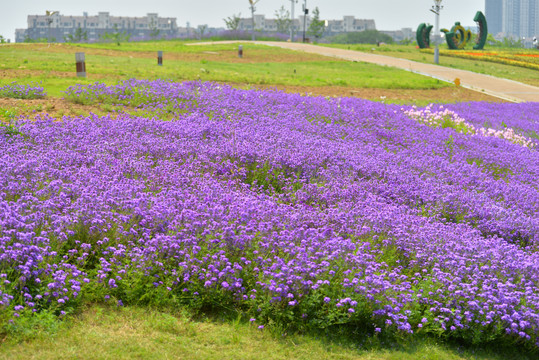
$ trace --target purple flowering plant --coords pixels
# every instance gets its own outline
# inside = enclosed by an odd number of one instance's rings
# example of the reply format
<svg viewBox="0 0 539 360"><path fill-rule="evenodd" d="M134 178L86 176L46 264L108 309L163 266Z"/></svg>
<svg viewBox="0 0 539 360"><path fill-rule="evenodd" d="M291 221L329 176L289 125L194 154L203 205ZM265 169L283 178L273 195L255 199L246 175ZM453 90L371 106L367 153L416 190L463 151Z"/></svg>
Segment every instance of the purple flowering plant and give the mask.
<svg viewBox="0 0 539 360"><path fill-rule="evenodd" d="M347 324L368 326L371 333L412 334L417 331L476 342L500 340L534 349L539 348L539 165L537 148L509 138L461 130L463 126L433 126L410 113L419 110L349 98L310 97L273 91L241 90L214 83L129 80L114 86L99 84L71 87L65 97L82 103L107 102L125 107L113 116L88 115L56 121L45 116L18 120L19 135L0 134L0 304L3 321L21 321L12 314L57 313L76 307L80 302L113 298L119 304L163 304L204 309L236 308L260 324L272 323L294 329L321 328ZM534 142L532 133L539 131L538 104L504 104L473 103L447 107L477 129L499 126L487 117L489 106L497 106L504 115L519 114L505 123ZM143 108L156 116L141 116L134 108Z"/></svg>
<svg viewBox="0 0 539 360"><path fill-rule="evenodd" d="M46 97L46 93L44 89L41 85L31 84L19 84L15 82L0 87L0 97L20 99L38 99Z"/></svg>

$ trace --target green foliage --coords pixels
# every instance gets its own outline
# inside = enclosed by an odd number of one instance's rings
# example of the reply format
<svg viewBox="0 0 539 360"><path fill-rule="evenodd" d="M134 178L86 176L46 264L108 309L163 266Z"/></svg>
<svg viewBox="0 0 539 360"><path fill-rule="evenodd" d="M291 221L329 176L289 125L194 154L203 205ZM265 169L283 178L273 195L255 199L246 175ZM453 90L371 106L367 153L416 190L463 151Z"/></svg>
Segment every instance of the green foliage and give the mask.
<svg viewBox="0 0 539 360"><path fill-rule="evenodd" d="M9 123L7 124L0 122L0 133L4 132L3 133L8 136L13 136L22 134L14 124ZM0 114L2 113L0 110Z"/></svg>
<svg viewBox="0 0 539 360"><path fill-rule="evenodd" d="M245 174L243 177L243 182L250 185L261 188L270 192L281 193L288 191L294 192L300 189L304 185L300 179L302 174L293 169L289 169L285 167L271 167L268 162L261 164L254 162L245 165ZM287 189L285 185L292 183L291 189Z"/></svg>
<svg viewBox="0 0 539 360"><path fill-rule="evenodd" d="M410 38L405 38L401 40L398 43L401 45L410 45L414 44L414 40Z"/></svg>
<svg viewBox="0 0 539 360"><path fill-rule="evenodd" d="M124 31L120 32L117 25L114 25L114 31L112 32L105 32L102 36L101 34L101 39L106 42L111 42L116 43L117 47L121 45L121 42L125 42L129 41L131 35L125 32Z"/></svg>
<svg viewBox="0 0 539 360"><path fill-rule="evenodd" d="M482 348L469 348L455 340L444 346L437 338L418 334L415 338L403 337L391 338L370 334L357 327L330 326L322 330L302 335L286 334L275 327L268 326L261 330L257 328L258 324L238 315L228 318L213 316L197 319L190 313L182 309L157 310L146 307L118 307L111 305L94 305L81 312L78 317L49 326L47 317L43 316L43 329L35 332L36 336L28 339L23 336L3 342L0 348L0 359L67 359L80 358L82 353L91 358L108 359L169 359L173 358L192 359L262 359L266 360L289 359L317 360L328 359L354 359L363 360L374 359L397 360L411 359L440 360L505 360L509 359L530 360L535 358L533 353L526 353L517 347L503 347L497 344Z"/></svg>
<svg viewBox="0 0 539 360"><path fill-rule="evenodd" d="M86 30L81 30L83 29L79 27L75 30L75 34L70 34L65 37L65 41L68 42L72 42L76 43L89 40L88 39Z"/></svg>
<svg viewBox="0 0 539 360"><path fill-rule="evenodd" d="M238 15L233 14L231 17L227 17L226 19L223 19L225 23L228 30L230 30L234 31L238 29L241 15L241 13L236 14Z"/></svg>
<svg viewBox="0 0 539 360"><path fill-rule="evenodd" d="M26 36L24 40L25 43L47 43L48 41L48 39L46 38L41 38L33 39L28 36Z"/></svg>
<svg viewBox="0 0 539 360"><path fill-rule="evenodd" d="M468 164L474 165L480 168L484 172L492 175L495 180L507 180L510 176L514 174L511 168L507 167L500 166L499 164L493 163L486 163L480 158L469 158L467 160Z"/></svg>
<svg viewBox="0 0 539 360"><path fill-rule="evenodd" d="M22 341L32 339L34 339L39 336L51 336L57 333L61 327L63 320L64 319L60 317L53 311L46 310L38 312L33 312L29 310L26 310L19 314L17 321L10 321L7 319L2 319L0 315L0 324L2 324L2 328L0 332L8 335L10 339L17 341Z"/></svg>
<svg viewBox="0 0 539 360"><path fill-rule="evenodd" d="M159 30L158 25L153 18L150 22L149 26L150 32L150 37L155 39L156 38L158 37L160 33L160 28Z"/></svg>
<svg viewBox="0 0 539 360"><path fill-rule="evenodd" d="M359 32L350 32L333 36L328 38L330 43L351 44L376 44L382 42L389 44L391 44L394 42L391 36L382 33L377 30L367 30Z"/></svg>
<svg viewBox="0 0 539 360"><path fill-rule="evenodd" d="M496 40L492 34L488 34L486 42L489 46L493 47L500 48L519 49L524 48L524 44L521 38L505 37L501 40Z"/></svg>
<svg viewBox="0 0 539 360"><path fill-rule="evenodd" d="M286 11L283 5L279 10L276 10L274 15L275 17L275 21L277 28L277 32L282 33L286 33L290 31L290 27L292 23L292 21L290 18L290 13L287 9Z"/></svg>
<svg viewBox="0 0 539 360"><path fill-rule="evenodd" d="M310 24L308 29L308 33L313 36L317 39L321 37L323 34L325 27L325 22L322 20L320 20L320 12L318 7L314 7L316 8L313 11L313 17Z"/></svg>
<svg viewBox="0 0 539 360"><path fill-rule="evenodd" d="M9 109L0 108L0 119L6 119L10 121L15 119L16 115L16 114L13 110Z"/></svg>
<svg viewBox="0 0 539 360"><path fill-rule="evenodd" d="M208 25L206 24L202 24L204 25L199 25L197 28L197 33L199 37L199 38L203 38L205 33L208 28Z"/></svg>
<svg viewBox="0 0 539 360"><path fill-rule="evenodd" d="M0 36L0 43L2 43L2 44L7 42L5 38L1 35Z"/></svg>

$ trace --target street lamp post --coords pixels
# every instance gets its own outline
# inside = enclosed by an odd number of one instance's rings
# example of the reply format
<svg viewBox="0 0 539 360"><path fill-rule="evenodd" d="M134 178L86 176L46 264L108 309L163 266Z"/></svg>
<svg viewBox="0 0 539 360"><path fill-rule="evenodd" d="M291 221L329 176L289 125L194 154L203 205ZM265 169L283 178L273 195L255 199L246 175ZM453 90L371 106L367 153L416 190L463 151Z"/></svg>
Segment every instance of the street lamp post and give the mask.
<svg viewBox="0 0 539 360"><path fill-rule="evenodd" d="M290 0L291 2L291 14L290 33L290 41L293 42L294 42L294 3L296 3L299 1L297 0Z"/></svg>
<svg viewBox="0 0 539 360"><path fill-rule="evenodd" d="M434 41L435 45L434 56L434 62L435 64L439 64L439 32L439 16L440 12L443 7L441 4L442 0L434 0L435 5L433 6L432 7L430 11L434 13L435 15L435 22Z"/></svg>
<svg viewBox="0 0 539 360"><path fill-rule="evenodd" d="M255 5L261 0L249 0L250 7L252 18L252 41L256 40L255 39L255 21L254 17L256 9Z"/></svg>
<svg viewBox="0 0 539 360"><path fill-rule="evenodd" d="M57 11L48 11L48 10L46 11L47 21L46 19L48 26L48 41L46 42L50 43L51 41L51 35L50 30L51 24L53 21L51 17L59 12Z"/></svg>
<svg viewBox="0 0 539 360"><path fill-rule="evenodd" d="M304 0L303 9L304 16L303 27L303 43L307 42L306 41L306 17L308 13L308 10L306 4L307 0Z"/></svg>

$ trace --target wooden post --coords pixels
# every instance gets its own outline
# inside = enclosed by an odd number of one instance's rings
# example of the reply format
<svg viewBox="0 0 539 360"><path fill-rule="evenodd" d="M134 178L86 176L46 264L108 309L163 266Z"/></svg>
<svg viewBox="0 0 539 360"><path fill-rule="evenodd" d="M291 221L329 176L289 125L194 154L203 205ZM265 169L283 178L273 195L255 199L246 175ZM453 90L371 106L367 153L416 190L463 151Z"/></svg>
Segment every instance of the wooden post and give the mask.
<svg viewBox="0 0 539 360"><path fill-rule="evenodd" d="M242 45L239 45L238 50L238 57L241 58L242 58L243 54L243 49Z"/></svg>
<svg viewBox="0 0 539 360"><path fill-rule="evenodd" d="M77 76L80 77L86 77L85 60L85 53L81 52L77 52L76 55L76 68Z"/></svg>
<svg viewBox="0 0 539 360"><path fill-rule="evenodd" d="M163 65L163 51L158 51L158 65L161 66Z"/></svg>

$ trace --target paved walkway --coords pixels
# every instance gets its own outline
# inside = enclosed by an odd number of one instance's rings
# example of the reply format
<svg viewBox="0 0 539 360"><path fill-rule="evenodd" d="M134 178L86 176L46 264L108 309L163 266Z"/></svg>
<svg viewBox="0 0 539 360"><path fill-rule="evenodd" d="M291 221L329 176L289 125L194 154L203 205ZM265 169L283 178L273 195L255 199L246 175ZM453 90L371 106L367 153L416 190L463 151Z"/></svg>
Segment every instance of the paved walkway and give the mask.
<svg viewBox="0 0 539 360"><path fill-rule="evenodd" d="M374 54L342 49L331 48L309 44L284 42L255 41L256 44L274 46L299 51L301 51L353 61L359 61L394 67L453 83L456 78L460 79L461 86L496 97L507 100L517 102L539 102L539 87L532 86L514 81L476 73L469 71L450 68L432 64L427 64L409 60Z"/></svg>

